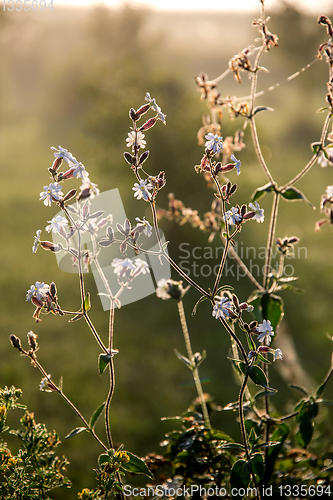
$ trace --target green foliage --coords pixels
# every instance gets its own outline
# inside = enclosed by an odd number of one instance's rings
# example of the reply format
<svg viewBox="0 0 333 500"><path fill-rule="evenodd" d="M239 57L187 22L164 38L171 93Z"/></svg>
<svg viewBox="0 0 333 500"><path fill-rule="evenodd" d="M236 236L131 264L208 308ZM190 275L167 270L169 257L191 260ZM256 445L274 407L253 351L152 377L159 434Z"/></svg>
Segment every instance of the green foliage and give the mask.
<svg viewBox="0 0 333 500"><path fill-rule="evenodd" d="M69 488L72 484L65 475L68 462L65 457L59 458L55 453L54 449L59 445L60 441L56 432L48 432L44 424L35 422L33 413L26 411L24 415L20 420L22 427L16 431L2 426L2 434L6 431L18 438L19 444L19 450L17 454L13 454L4 441L1 434L0 439L0 492L2 500L22 500L29 499L34 500L49 499L48 493L57 488ZM12 387L10 389L6 388L0 391L0 413L1 425L5 421L9 410L16 408L23 409L24 407L16 402L22 392Z"/></svg>

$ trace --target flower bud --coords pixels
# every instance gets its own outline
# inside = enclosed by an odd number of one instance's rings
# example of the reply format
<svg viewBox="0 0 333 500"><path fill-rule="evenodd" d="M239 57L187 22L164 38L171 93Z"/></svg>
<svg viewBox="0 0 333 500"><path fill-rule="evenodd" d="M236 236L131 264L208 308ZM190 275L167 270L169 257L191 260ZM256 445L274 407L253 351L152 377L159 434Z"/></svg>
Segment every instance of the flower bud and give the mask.
<svg viewBox="0 0 333 500"><path fill-rule="evenodd" d="M19 338L12 334L9 338L11 343L13 347L21 351L21 342Z"/></svg>
<svg viewBox="0 0 333 500"><path fill-rule="evenodd" d="M38 337L34 332L30 331L27 333L28 341L28 342L33 351L36 351L38 348L37 337Z"/></svg>
<svg viewBox="0 0 333 500"><path fill-rule="evenodd" d="M65 202L69 200L75 196L77 192L75 189L73 189L69 191L64 197L62 201Z"/></svg>
<svg viewBox="0 0 333 500"><path fill-rule="evenodd" d="M136 119L136 113L134 108L131 108L129 111L129 117L133 120L135 121Z"/></svg>
<svg viewBox="0 0 333 500"><path fill-rule="evenodd" d="M139 131L144 131L148 130L153 127L156 123L157 119L156 117L152 118L151 118L144 123L140 128Z"/></svg>
<svg viewBox="0 0 333 500"><path fill-rule="evenodd" d="M270 351L270 348L267 346L260 346L258 349L259 352L265 352L265 353Z"/></svg>
<svg viewBox="0 0 333 500"><path fill-rule="evenodd" d="M128 152L124 152L123 155L126 161L131 165L135 165L135 157L133 156Z"/></svg>
<svg viewBox="0 0 333 500"><path fill-rule="evenodd" d="M38 297L32 296L31 298L31 302L38 308L44 307L43 306L43 302L40 300L36 298Z"/></svg>
<svg viewBox="0 0 333 500"><path fill-rule="evenodd" d="M51 173L55 173L61 165L63 160L62 158L56 158L53 163L52 165L53 166L49 168L49 170Z"/></svg>
<svg viewBox="0 0 333 500"><path fill-rule="evenodd" d="M49 291L51 298L55 300L57 297L57 288L55 283L53 282L51 282Z"/></svg>
<svg viewBox="0 0 333 500"><path fill-rule="evenodd" d="M49 250L54 252L58 252L63 249L62 245L58 244L58 245L52 243L52 242L47 241L44 241L40 242L40 244L45 250Z"/></svg>
<svg viewBox="0 0 333 500"><path fill-rule="evenodd" d="M243 216L244 221L245 220L248 220L253 218L255 215L256 214L255 211L251 211L247 213Z"/></svg>
<svg viewBox="0 0 333 500"><path fill-rule="evenodd" d="M142 106L135 112L136 120L137 120L150 109L150 104L146 104Z"/></svg>
<svg viewBox="0 0 333 500"><path fill-rule="evenodd" d="M146 151L142 153L139 159L139 164L142 165L147 159L150 153L149 150L146 150Z"/></svg>
<svg viewBox="0 0 333 500"><path fill-rule="evenodd" d="M57 178L58 183L60 181L69 179L73 178L73 173L75 169L73 168L72 168L63 173L59 173L58 177Z"/></svg>

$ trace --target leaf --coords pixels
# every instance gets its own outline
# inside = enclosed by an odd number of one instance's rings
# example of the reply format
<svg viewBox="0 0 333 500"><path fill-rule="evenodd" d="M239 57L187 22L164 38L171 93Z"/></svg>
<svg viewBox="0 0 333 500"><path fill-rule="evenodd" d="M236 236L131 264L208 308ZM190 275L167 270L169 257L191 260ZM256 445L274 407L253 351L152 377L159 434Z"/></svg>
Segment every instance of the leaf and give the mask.
<svg viewBox="0 0 333 500"><path fill-rule="evenodd" d="M251 462L247 462L246 460L241 459L236 461L232 468L230 476L231 487L236 490L240 490L242 488L247 488L250 482ZM237 495L236 498L244 498L240 495Z"/></svg>
<svg viewBox="0 0 333 500"><path fill-rule="evenodd" d="M270 361L260 354L257 355L257 360L262 362L266 364L272 364L271 361Z"/></svg>
<svg viewBox="0 0 333 500"><path fill-rule="evenodd" d="M324 390L326 385L330 378L333 372L333 355L332 353L331 362L331 366L324 380L320 386L318 388L316 394L316 399L320 397L322 394Z"/></svg>
<svg viewBox="0 0 333 500"><path fill-rule="evenodd" d="M179 360L181 360L191 371L193 368L191 361L186 357L180 354L177 350L178 349L174 349L175 351L175 353Z"/></svg>
<svg viewBox="0 0 333 500"><path fill-rule="evenodd" d="M309 201L302 192L297 189L294 187L290 187L283 191L281 193L282 197L287 200L289 201L302 200L306 201L314 210L315 208Z"/></svg>
<svg viewBox="0 0 333 500"><path fill-rule="evenodd" d="M275 295L271 295L267 293L263 293L261 301L262 313L263 319L270 320L273 329L275 332L278 325L282 319L284 314L283 307L283 301L281 297Z"/></svg>
<svg viewBox="0 0 333 500"><path fill-rule="evenodd" d="M213 429L210 429L209 431L210 439L213 440L221 440L231 442L234 440L229 436L221 431Z"/></svg>
<svg viewBox="0 0 333 500"><path fill-rule="evenodd" d="M268 484L269 480L274 469L274 466L279 454L282 449L284 443L289 433L289 428L287 424L280 424L273 433L271 437L271 441L278 441L278 443L268 448L267 454L266 467L265 474L263 482L264 484Z"/></svg>
<svg viewBox="0 0 333 500"><path fill-rule="evenodd" d="M87 430L86 427L78 427L74 429L69 433L69 434L65 436L65 439L67 439L71 438L80 433Z"/></svg>
<svg viewBox="0 0 333 500"><path fill-rule="evenodd" d="M194 316L196 313L198 307L201 302L203 302L203 301L208 299L208 297L204 296L202 296L196 303L192 311L191 315Z"/></svg>
<svg viewBox="0 0 333 500"><path fill-rule="evenodd" d="M246 366L246 372L254 383L263 387L266 389L269 387L267 385L268 383L266 376L264 372L259 366L255 365L251 366Z"/></svg>
<svg viewBox="0 0 333 500"><path fill-rule="evenodd" d="M252 195L251 200L253 202L257 200L267 193L273 191L274 191L274 186L270 183L256 189Z"/></svg>
<svg viewBox="0 0 333 500"><path fill-rule="evenodd" d="M126 451L126 453L130 459L129 462L121 464L121 469L125 470L128 472L138 474L144 474L150 478L155 479L153 475L148 468L145 462L141 459L135 455L130 452Z"/></svg>
<svg viewBox="0 0 333 500"><path fill-rule="evenodd" d="M297 390L304 394L305 396L309 396L309 394L306 389L301 386L292 384L288 385L292 388Z"/></svg>
<svg viewBox="0 0 333 500"><path fill-rule="evenodd" d="M89 216L89 219L97 218L103 215L104 213L104 211L100 210L95 212Z"/></svg>
<svg viewBox="0 0 333 500"><path fill-rule="evenodd" d="M69 320L69 322L73 322L78 320L82 318L84 316L82 315L84 314L80 313L76 315Z"/></svg>
<svg viewBox="0 0 333 500"><path fill-rule="evenodd" d="M299 445L305 448L307 447L310 442L312 438L313 432L313 423L310 418L303 418L301 422L300 423L299 429L295 436L297 441Z"/></svg>
<svg viewBox="0 0 333 500"><path fill-rule="evenodd" d="M90 429L93 429L96 423L104 408L105 404L105 402L103 402L96 410L92 416L89 422L89 425Z"/></svg>
<svg viewBox="0 0 333 500"><path fill-rule="evenodd" d="M90 297L90 293L88 292L86 295L84 302L84 307L85 311L89 311L89 310L91 307Z"/></svg>
<svg viewBox="0 0 333 500"><path fill-rule="evenodd" d="M251 458L252 469L255 474L262 480L264 476L265 471L263 458L261 454L259 453L255 453Z"/></svg>
<svg viewBox="0 0 333 500"><path fill-rule="evenodd" d="M277 393L276 389L275 391L269 390L271 391L264 390L266 391L261 391L257 393L254 397L255 402L256 401L261 398L264 397L271 396Z"/></svg>
<svg viewBox="0 0 333 500"><path fill-rule="evenodd" d="M253 109L252 116L253 116L259 112L264 111L274 111L274 109L272 108L270 108L266 106L258 106Z"/></svg>
<svg viewBox="0 0 333 500"><path fill-rule="evenodd" d="M105 354L103 353L99 355L99 372L101 376L107 366L110 362L112 357L110 354Z"/></svg>
<svg viewBox="0 0 333 500"><path fill-rule="evenodd" d="M98 462L100 466L105 463L109 463L110 461L110 456L108 454L104 453L102 454L98 457Z"/></svg>
<svg viewBox="0 0 333 500"><path fill-rule="evenodd" d="M321 142L315 142L311 144L311 147L314 153L317 154L317 153L321 148ZM322 109L317 111L322 111L326 108L320 108Z"/></svg>

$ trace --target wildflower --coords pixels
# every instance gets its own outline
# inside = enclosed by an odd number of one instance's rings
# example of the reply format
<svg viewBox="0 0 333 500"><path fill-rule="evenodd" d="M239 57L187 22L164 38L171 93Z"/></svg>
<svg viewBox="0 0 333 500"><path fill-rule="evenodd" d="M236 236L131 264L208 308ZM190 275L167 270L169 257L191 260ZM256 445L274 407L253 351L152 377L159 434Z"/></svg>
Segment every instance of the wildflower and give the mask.
<svg viewBox="0 0 333 500"><path fill-rule="evenodd" d="M328 166L332 166L333 164L333 152L332 148L333 146L328 146L330 147L325 148L324 152L323 149L317 159L318 164L323 168L327 167Z"/></svg>
<svg viewBox="0 0 333 500"><path fill-rule="evenodd" d="M329 186L327 186L326 191L327 197L329 198L333 198L333 185Z"/></svg>
<svg viewBox="0 0 333 500"><path fill-rule="evenodd" d="M49 373L46 378L45 376L41 381L40 385L39 386L40 391L47 392L51 392L56 389L55 388L53 389L54 386L53 385L51 381L51 376Z"/></svg>
<svg viewBox="0 0 333 500"><path fill-rule="evenodd" d="M128 138L126 139L127 145L127 147L132 147L133 152L135 148L134 146L138 146L138 147L143 149L146 145L146 141L144 139L145 135L141 132L139 131L135 132L133 131L129 133L128 134Z"/></svg>
<svg viewBox="0 0 333 500"><path fill-rule="evenodd" d="M227 297L217 297L217 301L214 305L212 315L217 319L221 317L224 319L232 314L233 304Z"/></svg>
<svg viewBox="0 0 333 500"><path fill-rule="evenodd" d="M158 119L160 119L166 126L166 116L156 102L156 99L151 97L149 92L147 92L145 98L146 101L149 102L150 106L157 114Z"/></svg>
<svg viewBox="0 0 333 500"><path fill-rule="evenodd" d="M136 272L139 274L145 274L150 272L148 263L144 260L140 258L136 258L135 261L136 268Z"/></svg>
<svg viewBox="0 0 333 500"><path fill-rule="evenodd" d="M45 206L51 206L53 200L54 201L59 201L61 196L63 196L63 194L61 190L61 186L59 183L55 182L56 183L50 183L49 186L44 186L43 189L45 190L40 193L40 200L44 200L43 202Z"/></svg>
<svg viewBox="0 0 333 500"><path fill-rule="evenodd" d="M231 210L228 211L224 214L223 219L228 222L228 224L232 225L236 225L236 224L241 222L242 220L242 216L239 212L238 208L234 207L232 207Z"/></svg>
<svg viewBox="0 0 333 500"><path fill-rule="evenodd" d="M63 233L68 227L68 223L66 218L60 215L58 215L55 217L51 219L53 220L47 221L51 224L46 227L46 231L49 232L58 233L62 232Z"/></svg>
<svg viewBox="0 0 333 500"><path fill-rule="evenodd" d="M128 258L122 259L116 258L112 260L112 265L114 268L114 273L118 275L118 277L122 277L123 276L131 273L131 271L135 271L136 267L132 260Z"/></svg>
<svg viewBox="0 0 333 500"><path fill-rule="evenodd" d="M167 300L171 298L174 298L178 300L182 298L185 294L188 291L189 287L183 288L182 281L176 281L169 279L163 278L157 282L156 296L163 300Z"/></svg>
<svg viewBox="0 0 333 500"><path fill-rule="evenodd" d="M241 173L240 168L241 164L240 160L237 159L234 155L235 154L231 154L230 159L237 164L235 164L235 167L237 171L237 175L239 175Z"/></svg>
<svg viewBox="0 0 333 500"><path fill-rule="evenodd" d="M82 178L83 181L81 186L80 187L81 192L79 196L78 195L78 200L82 200L87 198L89 197L93 199L95 195L99 195L100 192L97 186L97 184L91 182L88 175L86 177Z"/></svg>
<svg viewBox="0 0 333 500"><path fill-rule="evenodd" d="M256 327L256 331L260 333L257 338L259 342L263 342L267 336L267 338L268 345L269 345L271 341L271 336L274 336L273 328L272 328L270 320L265 320L264 318L263 322Z"/></svg>
<svg viewBox="0 0 333 500"><path fill-rule="evenodd" d="M218 134L208 133L205 137L207 140L205 144L205 148L211 152L215 153L219 153L223 148L223 138L218 136Z"/></svg>
<svg viewBox="0 0 333 500"><path fill-rule="evenodd" d="M142 220L137 217L135 219L138 223L135 229L139 227L140 228L142 228L143 225L143 233L148 237L150 237L152 233L152 227L150 223L143 216L143 220Z"/></svg>
<svg viewBox="0 0 333 500"><path fill-rule="evenodd" d="M27 301L31 300L34 296L38 301L41 301L45 296L49 290L49 285L43 283L38 281L34 284L36 285L31 285L30 289L27 291L26 298Z"/></svg>
<svg viewBox="0 0 333 500"><path fill-rule="evenodd" d="M32 252L35 253L37 252L38 247L40 240L41 230L37 230L36 232L36 236L34 236L34 242L32 248Z"/></svg>
<svg viewBox="0 0 333 500"><path fill-rule="evenodd" d="M54 147L51 147L52 150L55 151L54 156L58 159L63 158L70 166L72 163L77 164L79 163L76 159L68 150L63 148L60 145L58 150Z"/></svg>
<svg viewBox="0 0 333 500"><path fill-rule="evenodd" d="M38 336L32 331L27 332L28 342L33 351L36 351L38 348L37 338Z"/></svg>
<svg viewBox="0 0 333 500"><path fill-rule="evenodd" d="M146 201L148 201L150 197L151 193L150 194L149 189L152 189L153 187L149 182L147 185L147 179L145 180L140 180L140 184L136 183L135 183L133 188L131 189L135 191L134 195L138 200L142 198Z"/></svg>
<svg viewBox="0 0 333 500"><path fill-rule="evenodd" d="M81 163L77 163L72 173L73 177L80 178L84 181L85 180L89 177L89 175L85 168L85 166Z"/></svg>
<svg viewBox="0 0 333 500"><path fill-rule="evenodd" d="M256 222L260 223L264 221L264 209L261 209L260 206L256 200L255 203L256 204L250 203L249 202L249 206L254 212L255 210L255 214L252 219L258 221Z"/></svg>
<svg viewBox="0 0 333 500"><path fill-rule="evenodd" d="M267 346L260 346L258 349L258 353L263 353L261 352L269 353L273 354L273 362L279 359L282 359L282 354L283 356L281 349L273 349Z"/></svg>

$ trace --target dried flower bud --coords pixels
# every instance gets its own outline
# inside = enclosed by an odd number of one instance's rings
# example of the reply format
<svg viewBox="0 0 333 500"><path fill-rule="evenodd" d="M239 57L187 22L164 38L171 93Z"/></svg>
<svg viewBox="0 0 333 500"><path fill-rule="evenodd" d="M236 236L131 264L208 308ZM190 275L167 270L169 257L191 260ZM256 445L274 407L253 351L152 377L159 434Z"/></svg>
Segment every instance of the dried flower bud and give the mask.
<svg viewBox="0 0 333 500"><path fill-rule="evenodd" d="M142 106L135 112L136 120L137 120L150 109L150 104L146 104Z"/></svg>
<svg viewBox="0 0 333 500"><path fill-rule="evenodd" d="M134 122L136 119L136 113L134 108L131 108L129 111L129 116Z"/></svg>
<svg viewBox="0 0 333 500"><path fill-rule="evenodd" d="M49 170L51 173L55 173L61 165L63 160L62 158L56 158L53 163L52 165L53 166L49 168Z"/></svg>
<svg viewBox="0 0 333 500"><path fill-rule="evenodd" d="M69 191L64 197L62 201L65 202L69 200L75 196L77 192L75 189L73 189Z"/></svg>
<svg viewBox="0 0 333 500"><path fill-rule="evenodd" d="M55 253L61 251L63 248L61 244L55 244L51 242L47 241L43 241L39 243L45 250L49 250L55 252Z"/></svg>
<svg viewBox="0 0 333 500"><path fill-rule="evenodd" d="M30 331L27 333L28 341L28 342L33 351L36 351L38 348L37 338L38 336L34 332Z"/></svg>
<svg viewBox="0 0 333 500"><path fill-rule="evenodd" d="M20 351L21 351L21 342L19 338L12 334L9 338L12 345L12 346Z"/></svg>
<svg viewBox="0 0 333 500"><path fill-rule="evenodd" d="M124 152L123 155L126 161L131 165L135 165L135 161L136 162L134 155L133 157L129 152Z"/></svg>
<svg viewBox="0 0 333 500"><path fill-rule="evenodd" d="M142 165L147 159L150 153L149 150L146 150L146 151L142 153L139 159L139 164Z"/></svg>
<svg viewBox="0 0 333 500"><path fill-rule="evenodd" d="M153 127L156 123L157 119L156 117L152 118L151 118L144 123L140 128L139 131L144 131L148 130Z"/></svg>

